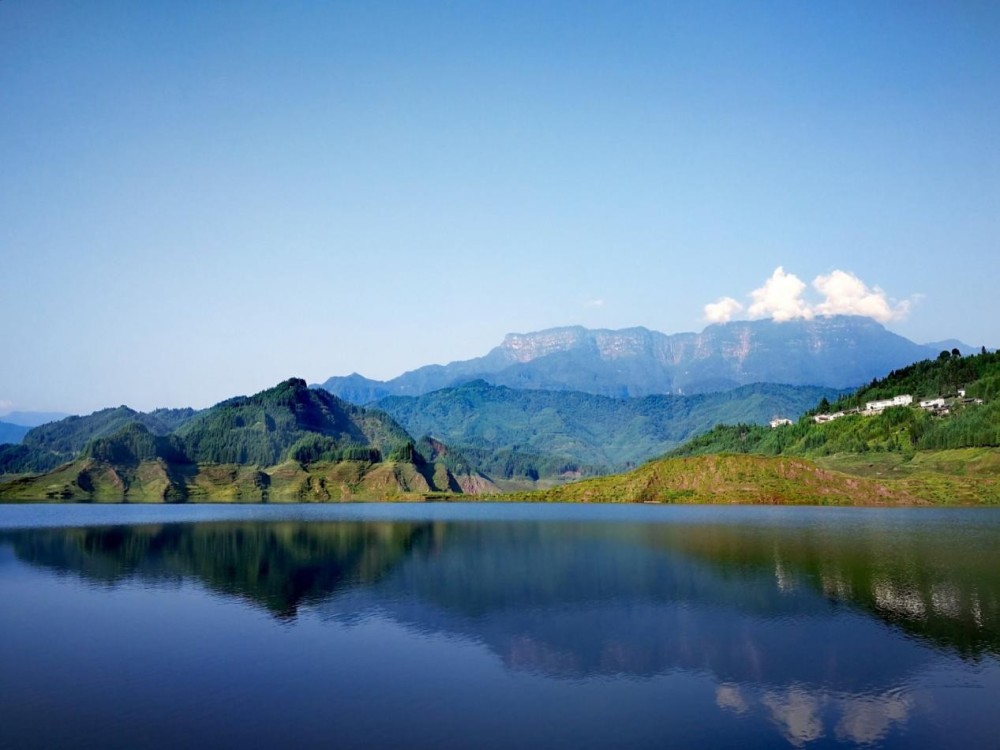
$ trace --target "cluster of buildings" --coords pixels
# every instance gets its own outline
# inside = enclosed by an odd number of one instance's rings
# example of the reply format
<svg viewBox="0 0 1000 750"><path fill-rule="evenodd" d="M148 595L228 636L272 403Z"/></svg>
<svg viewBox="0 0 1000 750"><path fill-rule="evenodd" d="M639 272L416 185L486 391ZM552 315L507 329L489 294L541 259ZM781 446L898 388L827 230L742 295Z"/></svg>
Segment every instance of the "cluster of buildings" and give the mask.
<svg viewBox="0 0 1000 750"><path fill-rule="evenodd" d="M887 408L898 406L910 406L913 402L913 397L909 394L904 394L888 399L870 401L866 403L864 409L858 408L830 413L818 414L813 417L814 422L820 424L832 421L850 414L860 414L864 416L871 416L879 414Z"/></svg>
<svg viewBox="0 0 1000 750"><path fill-rule="evenodd" d="M888 399L868 401L863 409L859 407L853 409L831 413L817 414L813 416L813 422L820 424L832 421L851 414L859 414L863 416L873 416L881 413L886 409L891 407L912 405L914 400L912 395L904 394ZM919 401L919 407L938 415L945 415L949 413L949 401L952 405L957 402L962 405L982 404L984 400L977 398L967 398L965 390L960 389L956 398L947 399L943 397ZM770 428L793 424L791 420L784 418L776 417L770 421Z"/></svg>
<svg viewBox="0 0 1000 750"><path fill-rule="evenodd" d="M932 412L937 415L945 415L950 413L949 401L943 397L939 397L934 399L924 400L919 403L920 407ZM957 393L957 398L952 398L950 403L964 406L969 405L979 405L983 404L983 400L979 398L967 398L965 389L959 389Z"/></svg>

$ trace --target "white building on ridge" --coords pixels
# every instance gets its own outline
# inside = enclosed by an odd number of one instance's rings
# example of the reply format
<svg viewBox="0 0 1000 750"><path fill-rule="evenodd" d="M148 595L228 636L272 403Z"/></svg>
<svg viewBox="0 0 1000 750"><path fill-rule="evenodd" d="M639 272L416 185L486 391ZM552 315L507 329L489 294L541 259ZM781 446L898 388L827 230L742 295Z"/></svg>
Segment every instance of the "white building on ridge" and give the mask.
<svg viewBox="0 0 1000 750"><path fill-rule="evenodd" d="M889 407L898 406L907 406L912 404L913 400L912 395L904 394L889 399L872 401L866 403L865 408L866 412L878 413Z"/></svg>

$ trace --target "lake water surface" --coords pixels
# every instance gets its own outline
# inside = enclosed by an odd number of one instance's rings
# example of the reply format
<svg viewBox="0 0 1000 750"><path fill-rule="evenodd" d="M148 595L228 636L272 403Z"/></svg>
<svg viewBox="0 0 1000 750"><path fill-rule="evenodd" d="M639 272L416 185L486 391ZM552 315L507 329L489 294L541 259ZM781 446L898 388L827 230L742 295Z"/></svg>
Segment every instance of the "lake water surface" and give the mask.
<svg viewBox="0 0 1000 750"><path fill-rule="evenodd" d="M357 747L485 748L690 747L1000 747L1000 510L419 504L294 506L0 506L0 748Z"/></svg>

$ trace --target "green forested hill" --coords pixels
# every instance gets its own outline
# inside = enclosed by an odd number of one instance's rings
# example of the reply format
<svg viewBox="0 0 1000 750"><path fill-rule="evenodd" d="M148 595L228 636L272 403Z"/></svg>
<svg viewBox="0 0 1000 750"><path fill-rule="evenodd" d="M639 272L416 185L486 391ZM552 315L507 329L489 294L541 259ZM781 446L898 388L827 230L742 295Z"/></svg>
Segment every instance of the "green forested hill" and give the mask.
<svg viewBox="0 0 1000 750"><path fill-rule="evenodd" d="M301 450L303 458L335 460L341 457L338 453L364 448L388 455L412 442L406 431L384 413L352 405L324 391L309 389L304 380L292 379L250 397L242 396L220 403L181 426L176 433L183 441L188 456L195 462L251 464L269 466L278 463L291 451Z"/></svg>
<svg viewBox="0 0 1000 750"><path fill-rule="evenodd" d="M842 392L818 387L757 384L724 392L689 396L650 396L638 399L619 399L578 392L514 389L475 381L458 387L440 390L418 397L388 397L375 403L414 435L431 435L467 455L506 452L505 462L527 454L550 457L557 464L574 464L584 471L618 469L637 464L663 453L720 422L748 422L765 423L775 416L796 417L825 397L835 399Z"/></svg>
<svg viewBox="0 0 1000 750"><path fill-rule="evenodd" d="M912 395L915 400L957 395L958 389L965 389L967 396L991 400L1000 394L1000 353L983 351L977 354L962 356L957 349L950 352L943 350L937 358L920 361L906 367L892 371L885 377L876 379L841 398L831 405L830 411L862 406L867 402L907 394Z"/></svg>
<svg viewBox="0 0 1000 750"><path fill-rule="evenodd" d="M489 449L466 447L458 449L426 436L416 443L415 449L427 463L440 462L456 475L463 476L485 475L491 482L503 486L515 486L519 489L524 489L539 481L564 481L605 473L604 467L585 464L564 456L534 453L518 449Z"/></svg>
<svg viewBox="0 0 1000 750"><path fill-rule="evenodd" d="M252 396L232 398L182 421L178 429L163 435L147 426L149 420L125 407L67 421L38 432L35 444L0 448L0 473L17 474L0 485L0 496L14 500L159 501L247 501L328 500L406 496L421 493L495 489L487 480L465 466L465 475L457 478L442 461L426 461L415 448L413 439L386 413L354 406L324 392L310 390L302 379L292 379ZM79 450L71 451L85 434L93 435ZM165 429L162 416L155 429ZM63 454L43 447L59 447Z"/></svg>
<svg viewBox="0 0 1000 750"><path fill-rule="evenodd" d="M718 426L674 451L672 455L702 455L726 452L777 455L818 456L891 452L912 456L916 451L1000 446L1000 353L984 353L965 357L942 354L937 360L927 360L896 371L830 404L822 403L795 424L775 429L747 424ZM821 412L828 413L864 406L866 402L905 394L914 396L914 405L889 408L877 415L848 414L825 424L815 424L810 415ZM918 400L945 397L948 407L948 414L935 414L919 408ZM965 390L966 398L958 397L959 388ZM972 399L980 399L985 403L975 404Z"/></svg>
<svg viewBox="0 0 1000 750"><path fill-rule="evenodd" d="M126 406L101 410L87 416L73 416L33 428L24 436L23 443L27 447L56 453L68 458L82 451L90 440L112 434L130 422L141 423L154 435L165 435L172 432L195 416L196 412L192 409L160 409L147 413L137 412Z"/></svg>
<svg viewBox="0 0 1000 750"><path fill-rule="evenodd" d="M132 466L147 460L162 460L166 462L184 464L190 462L185 453L183 444L175 435L163 436L153 434L146 426L139 422L129 422L113 434L96 438L87 444L83 452L85 457L110 464Z"/></svg>
<svg viewBox="0 0 1000 750"><path fill-rule="evenodd" d="M148 413L137 412L125 406L101 410L87 416L75 416L34 428L25 435L22 445L0 447L0 474L45 471L94 450L122 450L126 454L136 449L147 458L136 441L149 441L153 437L172 436L172 459L196 462L274 465L293 452L302 461L353 459L378 460L412 442L410 436L386 414L349 404L326 392L309 390L304 380L292 379L257 394L233 398L200 412L190 409L161 409Z"/></svg>
<svg viewBox="0 0 1000 750"><path fill-rule="evenodd" d="M138 412L125 406L100 410L86 416L71 416L30 429L24 436L20 445L0 445L0 475L7 474L34 473L48 471L80 455L91 441L112 435L129 424L141 424L153 435L166 436L195 416L197 412L192 408L174 409L159 409L146 413Z"/></svg>

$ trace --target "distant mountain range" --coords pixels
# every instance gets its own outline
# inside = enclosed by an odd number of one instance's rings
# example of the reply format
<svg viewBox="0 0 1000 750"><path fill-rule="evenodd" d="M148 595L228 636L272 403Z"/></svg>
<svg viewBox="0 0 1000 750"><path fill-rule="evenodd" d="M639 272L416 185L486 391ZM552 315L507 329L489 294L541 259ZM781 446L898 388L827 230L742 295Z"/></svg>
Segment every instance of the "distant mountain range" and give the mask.
<svg viewBox="0 0 1000 750"><path fill-rule="evenodd" d="M71 415L63 412L43 412L21 411L14 411L0 416L0 420L7 423L27 427L33 427L50 422L59 420Z"/></svg>
<svg viewBox="0 0 1000 750"><path fill-rule="evenodd" d="M0 417L0 444L19 444L31 428L50 422L63 419L69 415L59 412L10 412Z"/></svg>
<svg viewBox="0 0 1000 750"><path fill-rule="evenodd" d="M685 441L722 423L766 424L774 416L796 419L823 399L836 400L844 391L822 387L755 384L724 392L686 396L654 395L631 399L620 399L579 392L514 389L477 380L452 388L442 389L417 397L389 396L372 405L388 414L412 435L429 435L463 454L473 465L495 478L507 478L497 466L486 467L475 460L479 455L501 450L555 457L600 471L619 470L661 455Z"/></svg>
<svg viewBox="0 0 1000 750"><path fill-rule="evenodd" d="M29 427L10 423L4 421L0 421L0 445L5 443L14 444L20 443L24 436L30 429Z"/></svg>
<svg viewBox="0 0 1000 750"><path fill-rule="evenodd" d="M593 330L581 327L558 328L526 334L509 334L501 344L482 357L443 365L427 365L387 381L372 380L355 373L345 377L332 377L318 386L353 403L368 404L389 396L418 396L475 379L519 389L569 390L613 397L640 397L655 394L692 394L722 391L754 383L775 383L843 389L855 387L895 369L939 354L942 342L923 346L896 334L870 318L854 316L834 316L778 323L770 320L732 322L707 326L701 333L666 334L639 327L620 330Z"/></svg>

